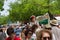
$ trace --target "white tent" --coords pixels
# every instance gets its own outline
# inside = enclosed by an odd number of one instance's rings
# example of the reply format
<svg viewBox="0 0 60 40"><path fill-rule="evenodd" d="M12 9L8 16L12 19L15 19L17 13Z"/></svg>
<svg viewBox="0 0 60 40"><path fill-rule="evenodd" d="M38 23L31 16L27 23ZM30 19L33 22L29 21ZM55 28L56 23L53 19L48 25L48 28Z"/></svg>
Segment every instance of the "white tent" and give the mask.
<svg viewBox="0 0 60 40"><path fill-rule="evenodd" d="M56 20L60 20L60 16L54 18L58 19Z"/></svg>

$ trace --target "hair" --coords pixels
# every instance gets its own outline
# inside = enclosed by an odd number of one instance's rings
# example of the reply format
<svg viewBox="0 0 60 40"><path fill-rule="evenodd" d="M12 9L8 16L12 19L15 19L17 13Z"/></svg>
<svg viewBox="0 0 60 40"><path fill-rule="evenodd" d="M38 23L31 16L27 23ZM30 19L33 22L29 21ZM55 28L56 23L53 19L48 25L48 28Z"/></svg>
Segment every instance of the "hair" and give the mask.
<svg viewBox="0 0 60 40"><path fill-rule="evenodd" d="M36 36L37 34L37 40L41 40L42 37L44 32L48 33L50 36L51 40L52 40L52 33L50 31L46 30L42 30L38 32L37 32Z"/></svg>
<svg viewBox="0 0 60 40"><path fill-rule="evenodd" d="M35 33L35 31L38 27L38 25L34 24L31 28L33 33L34 31Z"/></svg>
<svg viewBox="0 0 60 40"><path fill-rule="evenodd" d="M15 33L13 28L11 27L10 26L7 30L7 34L10 35Z"/></svg>
<svg viewBox="0 0 60 40"><path fill-rule="evenodd" d="M28 37L28 34L31 35L33 34L31 30L29 30L27 34Z"/></svg>
<svg viewBox="0 0 60 40"><path fill-rule="evenodd" d="M0 32L3 32L2 28L1 30L0 28Z"/></svg>
<svg viewBox="0 0 60 40"><path fill-rule="evenodd" d="M29 31L33 32L29 29L27 29L25 33L25 36L28 36L26 35L30 32Z"/></svg>
<svg viewBox="0 0 60 40"><path fill-rule="evenodd" d="M35 18L36 19L35 15L32 15L30 18L31 22L32 20L33 19Z"/></svg>

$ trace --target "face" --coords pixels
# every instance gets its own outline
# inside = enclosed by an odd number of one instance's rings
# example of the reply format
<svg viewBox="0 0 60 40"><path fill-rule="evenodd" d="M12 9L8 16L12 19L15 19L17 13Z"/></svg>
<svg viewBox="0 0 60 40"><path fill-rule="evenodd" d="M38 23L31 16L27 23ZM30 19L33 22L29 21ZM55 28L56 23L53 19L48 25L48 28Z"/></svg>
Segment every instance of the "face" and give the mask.
<svg viewBox="0 0 60 40"><path fill-rule="evenodd" d="M31 38L32 34L32 32L29 32L28 34L28 38Z"/></svg>
<svg viewBox="0 0 60 40"><path fill-rule="evenodd" d="M26 29L24 29L23 31L25 34L26 30Z"/></svg>
<svg viewBox="0 0 60 40"><path fill-rule="evenodd" d="M35 18L33 18L32 21L33 23L35 20Z"/></svg>
<svg viewBox="0 0 60 40"><path fill-rule="evenodd" d="M10 36L9 34L10 38L13 38L11 39L15 38L15 34L11 34Z"/></svg>
<svg viewBox="0 0 60 40"><path fill-rule="evenodd" d="M4 33L6 30L6 28L2 28L3 30Z"/></svg>
<svg viewBox="0 0 60 40"><path fill-rule="evenodd" d="M15 25L10 26L13 28L15 28Z"/></svg>
<svg viewBox="0 0 60 40"><path fill-rule="evenodd" d="M42 36L42 40L51 40L50 35L48 33L44 32Z"/></svg>

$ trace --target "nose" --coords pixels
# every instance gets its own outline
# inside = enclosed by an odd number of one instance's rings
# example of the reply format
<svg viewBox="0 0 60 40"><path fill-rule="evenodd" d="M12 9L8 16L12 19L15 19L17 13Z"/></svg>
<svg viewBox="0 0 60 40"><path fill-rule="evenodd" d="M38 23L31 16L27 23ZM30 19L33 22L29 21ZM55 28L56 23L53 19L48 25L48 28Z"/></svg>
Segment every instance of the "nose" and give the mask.
<svg viewBox="0 0 60 40"><path fill-rule="evenodd" d="M49 40L47 37L46 40Z"/></svg>

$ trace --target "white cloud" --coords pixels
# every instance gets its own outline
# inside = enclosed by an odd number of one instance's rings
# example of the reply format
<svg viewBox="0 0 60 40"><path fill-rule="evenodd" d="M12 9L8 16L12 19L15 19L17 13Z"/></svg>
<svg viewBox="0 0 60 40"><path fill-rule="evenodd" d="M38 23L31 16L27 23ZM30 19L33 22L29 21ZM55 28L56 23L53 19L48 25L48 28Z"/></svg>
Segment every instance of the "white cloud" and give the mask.
<svg viewBox="0 0 60 40"><path fill-rule="evenodd" d="M1 16L2 15L6 16L9 15L9 12L6 10L5 10L1 12Z"/></svg>

